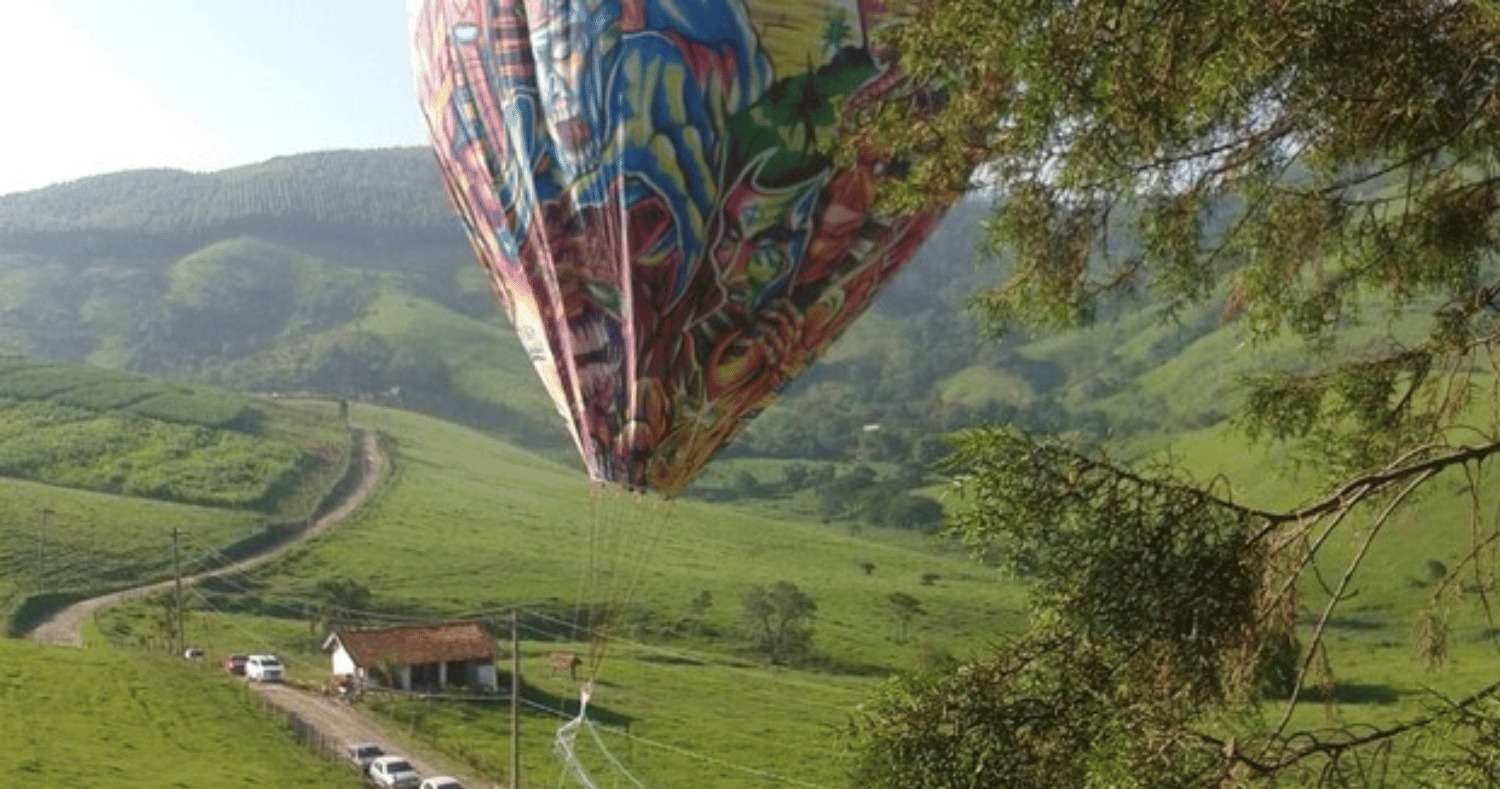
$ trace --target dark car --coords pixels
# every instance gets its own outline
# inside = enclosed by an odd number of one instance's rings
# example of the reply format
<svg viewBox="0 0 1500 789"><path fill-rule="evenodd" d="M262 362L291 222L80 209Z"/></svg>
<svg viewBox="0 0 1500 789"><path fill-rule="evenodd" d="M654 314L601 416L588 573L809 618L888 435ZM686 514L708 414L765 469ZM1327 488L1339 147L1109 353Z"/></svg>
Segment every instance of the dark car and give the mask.
<svg viewBox="0 0 1500 789"><path fill-rule="evenodd" d="M224 670L230 674L244 676L249 656L244 654L231 654L224 659L223 664Z"/></svg>

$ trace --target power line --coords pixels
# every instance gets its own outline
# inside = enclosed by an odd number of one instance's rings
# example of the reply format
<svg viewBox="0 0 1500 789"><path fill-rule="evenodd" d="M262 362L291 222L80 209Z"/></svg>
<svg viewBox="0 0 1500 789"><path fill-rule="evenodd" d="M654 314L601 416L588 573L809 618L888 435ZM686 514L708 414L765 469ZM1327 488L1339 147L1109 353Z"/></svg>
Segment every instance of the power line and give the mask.
<svg viewBox="0 0 1500 789"><path fill-rule="evenodd" d="M779 682L786 685L827 691L827 686L772 674L764 674L754 668L723 662L734 658L727 655L715 655L652 645L617 636L600 633L590 628L580 626L579 630L599 639L609 639L667 656L695 660L700 662L738 671L752 673L759 679ZM569 625L565 621L539 613L533 610L529 614L541 619L562 625ZM809 702L823 706L836 706L843 711L848 711L848 706L822 704L818 702Z"/></svg>
<svg viewBox="0 0 1500 789"><path fill-rule="evenodd" d="M272 601L300 608L307 615L316 613L318 609L330 607L344 614L399 625L433 625L460 619L491 619L514 611L567 628L574 628L573 623L542 613L529 605L512 605L499 608L437 616L403 615L357 609L337 605L325 600L267 595L229 581L226 573L212 576L213 580L227 585L241 594L260 595ZM810 682L761 672L754 668L726 663L733 657L657 646L634 640L602 633L595 629L579 625L576 630L598 640L613 640L655 653L752 674L757 680L777 682L786 686L827 692L827 687ZM800 702L840 712L847 712L851 705L825 702L803 698ZM521 627L550 641L556 641L559 635L522 622ZM669 667L661 665L660 670L667 671Z"/></svg>
<svg viewBox="0 0 1500 789"><path fill-rule="evenodd" d="M697 662L690 664L668 664L656 663L645 660L635 660L636 665L649 670L665 673L684 671L697 667L734 670L740 672L753 673L757 680L778 682L785 686L799 691L809 687L822 688L816 684L779 676L763 674L755 669L719 663ZM852 705L811 700L804 696L799 698L799 704L819 707L843 714L851 711ZM522 624L521 628L549 640L556 634L532 626Z"/></svg>
<svg viewBox="0 0 1500 789"><path fill-rule="evenodd" d="M643 737L618 728L586 721L591 728L659 749L748 775L752 775L763 779L811 789L829 789L826 786L735 763L710 755L672 744ZM209 609L223 617L226 624L252 641L272 645L275 640L253 632L239 624L232 615L219 608L193 584L188 589ZM446 701L480 702L492 700L488 697L463 696L448 694L410 694L413 698ZM516 699L520 704L565 720L572 720L574 716L517 695ZM495 697L494 701L509 700ZM391 695L403 695L393 691Z"/></svg>
<svg viewBox="0 0 1500 789"><path fill-rule="evenodd" d="M215 613L221 616L226 624L239 633L248 637L252 643L259 643L269 646L275 644L275 639L266 638L264 634L256 634L239 624L230 613L224 611L216 606L193 585L187 588L205 605Z"/></svg>
<svg viewBox="0 0 1500 789"><path fill-rule="evenodd" d="M672 752L707 763L773 781L814 789L830 789L824 785L813 783L748 766L734 763L706 754L682 747L632 734L619 728L585 721L591 728L625 738L638 743ZM519 699L522 704L558 717L565 720L574 720L573 716L568 715L541 704L527 700L523 697Z"/></svg>

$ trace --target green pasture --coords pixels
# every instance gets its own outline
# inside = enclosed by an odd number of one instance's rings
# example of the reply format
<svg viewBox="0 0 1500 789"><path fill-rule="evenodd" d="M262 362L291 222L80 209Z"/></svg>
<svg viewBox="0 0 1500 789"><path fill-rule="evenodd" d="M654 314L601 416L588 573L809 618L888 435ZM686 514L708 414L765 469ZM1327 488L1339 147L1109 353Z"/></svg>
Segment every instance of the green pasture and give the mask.
<svg viewBox="0 0 1500 789"><path fill-rule="evenodd" d="M226 681L210 667L99 646L85 650L41 646L15 640L0 640L0 771L7 786L108 787L112 789L161 789L165 787L263 787L280 786L359 787L351 771L321 760L297 746L281 722L256 709L247 694Z"/></svg>
<svg viewBox="0 0 1500 789"><path fill-rule="evenodd" d="M316 683L326 677L319 582L335 578L356 581L373 592L366 624L496 614L514 604L534 613L524 622L523 671L527 686L522 759L528 774L558 780L551 732L576 709L577 682L551 671L544 657L555 650L589 653L591 645L545 617L569 618L581 603L627 602L603 667L592 716L612 754L649 785L740 786L777 784L776 775L818 785L844 785L837 734L847 715L881 677L942 651L963 656L1020 627L1025 588L937 543L906 532L822 525L756 501L662 503L590 490L580 473L466 428L404 412L356 406L354 420L383 432L395 454L390 483L354 519L269 566L207 585L193 593L188 639L214 653L265 649L286 656L295 677ZM1472 583L1441 603L1452 630L1450 663L1430 672L1411 648L1411 630L1436 585L1429 562L1455 566L1468 545L1467 504L1442 477L1417 507L1391 522L1326 634L1335 682L1330 695L1314 688L1293 719L1294 727L1389 723L1486 683L1500 657ZM1285 507L1315 496L1321 483L1314 470L1293 466L1284 447L1247 447L1243 437L1223 425L1123 448L1136 458L1165 451L1207 476L1222 472L1236 480L1235 499L1269 507ZM498 779L507 760L507 710L490 700L373 698L369 707L408 733ZM812 595L819 605L812 659L797 668L771 668L746 648L739 615L741 595L753 584L790 580ZM103 615L101 629L117 643L149 641L151 608L138 603ZM1330 541L1323 574L1336 577L1363 537L1372 512L1360 512ZM898 644L887 596L895 591L917 596L926 612L913 623L911 639ZM1300 590L1303 620L1315 621L1326 598L1311 581ZM687 623L688 602L704 590L715 600L702 624ZM728 463L771 484L776 463L746 459ZM589 739L580 739L580 752L589 768L609 774L606 758ZM1269 701L1262 712L1274 721L1281 704ZM1480 504L1492 511L1499 501L1486 494Z"/></svg>
<svg viewBox="0 0 1500 789"><path fill-rule="evenodd" d="M193 388L89 367L41 364L14 357L0 357L0 476L96 491L200 505L254 510L288 519L305 518L343 473L348 463L349 441L343 426L331 418L215 390Z"/></svg>
<svg viewBox="0 0 1500 789"><path fill-rule="evenodd" d="M317 681L327 673L317 645L321 632L307 615L319 603L319 580L349 578L373 590L372 608L408 618L427 619L521 605L543 617L571 618L578 601L628 603L612 633L624 638L605 660L596 702L600 722L625 725L655 746L605 732L629 752L632 767L658 785L743 786L749 774L681 754L681 748L737 765L830 785L843 781L833 733L874 682L939 650L964 656L1020 623L1023 590L931 541L870 529L852 535L844 528L760 515L747 508L684 500L668 505L616 494L594 495L579 473L465 428L408 413L360 406L355 421L382 431L395 447L394 470L387 488L349 522L266 568L207 585L195 595L188 637L215 653L267 647L287 656L295 676ZM795 582L819 604L812 658L798 669L772 668L746 649L740 621L740 599L753 584ZM504 711L483 702L394 700L377 708L433 744L483 769L504 763ZM559 648L587 652L587 645L570 644L571 632L544 619L527 619L526 675L535 703L566 707L576 696L576 684L549 674L539 656ZM533 709L525 753L529 768L556 775L549 735L559 718ZM136 604L103 616L103 630L116 640L140 639L149 629L149 608ZM888 594L899 591L918 597L927 613L913 622L910 640L898 644ZM690 600L707 590L715 601L701 625L684 626ZM592 536L595 573L588 572Z"/></svg>
<svg viewBox="0 0 1500 789"><path fill-rule="evenodd" d="M177 527L188 541L218 549L255 533L265 519L256 513L193 506L62 488L19 480L0 478L0 607L1 623L24 595L44 592L81 594L135 584L171 575L170 532Z"/></svg>

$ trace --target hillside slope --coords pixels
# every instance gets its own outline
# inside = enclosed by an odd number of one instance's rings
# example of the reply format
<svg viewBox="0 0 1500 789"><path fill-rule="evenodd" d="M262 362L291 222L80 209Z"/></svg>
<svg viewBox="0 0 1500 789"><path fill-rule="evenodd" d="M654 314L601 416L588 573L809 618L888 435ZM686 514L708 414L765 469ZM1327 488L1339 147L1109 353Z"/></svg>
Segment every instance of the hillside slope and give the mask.
<svg viewBox="0 0 1500 789"><path fill-rule="evenodd" d="M442 193L429 153L420 149L313 153L205 175L153 170L119 173L0 198L0 347L53 359L84 360L116 368L183 376L243 389L312 391L372 397L501 432L534 447L567 452L565 435L493 300ZM1014 337L1002 344L981 342L961 306L976 288L994 280L999 270L973 264L984 201L962 203L871 311L731 451L751 456L909 462L919 436L986 418L1006 418L1038 428L1081 427L1102 431L1093 403L1213 327L1211 311L1169 329L1150 317L1110 322L1095 333L1097 348L1083 355ZM884 424L881 437L862 437L861 425Z"/></svg>
<svg viewBox="0 0 1500 789"><path fill-rule="evenodd" d="M303 523L346 473L351 450L347 429L336 418L224 392L89 367L47 364L18 357L0 357L0 590L0 622L8 618L26 595L67 595L116 587L171 572L170 533L177 528L194 554L222 549Z"/></svg>
<svg viewBox="0 0 1500 789"><path fill-rule="evenodd" d="M396 149L306 154L207 175L157 171L119 173L0 198L0 350L189 379L242 390L322 393L411 409L478 427L568 463L576 463L566 432L494 301L444 197L427 150ZM866 315L723 452L693 496L720 496L777 482L792 462L867 476L870 468L889 486L921 492L942 433L983 421L1009 422L1037 432L1075 432L1090 441L1137 441L1154 435L1212 428L1235 412L1244 374L1300 363L1308 349L1292 342L1255 347L1241 324L1225 321L1221 297L1168 319L1146 293L1105 305L1096 327L1059 336L982 339L964 306L974 293L1002 276L1003 263L974 263L987 203L977 198L962 202ZM840 502L832 480L815 477L803 509L828 517L864 517L883 507ZM1372 312L1359 343L1398 333Z"/></svg>
<svg viewBox="0 0 1500 789"><path fill-rule="evenodd" d="M212 667L106 649L64 650L0 638L0 744L0 773L11 786L61 786L157 789L161 787L310 786L353 789L361 785L349 771L324 761L297 747L281 723L253 709L248 696L216 676Z"/></svg>

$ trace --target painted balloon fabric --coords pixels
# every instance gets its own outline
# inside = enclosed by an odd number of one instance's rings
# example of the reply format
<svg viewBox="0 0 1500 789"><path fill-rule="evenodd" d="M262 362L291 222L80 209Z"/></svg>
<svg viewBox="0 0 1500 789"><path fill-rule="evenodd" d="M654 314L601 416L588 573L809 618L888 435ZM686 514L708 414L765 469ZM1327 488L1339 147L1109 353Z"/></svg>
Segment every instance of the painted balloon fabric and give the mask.
<svg viewBox="0 0 1500 789"><path fill-rule="evenodd" d="M870 42L886 11L877 0L420 0L411 10L418 89L445 181L489 278L595 479L672 495L689 483L711 457L867 308L882 285L907 261L938 219L931 213L891 218L872 214L876 161L838 168L823 154L837 133L839 108L879 99L897 79Z"/></svg>

